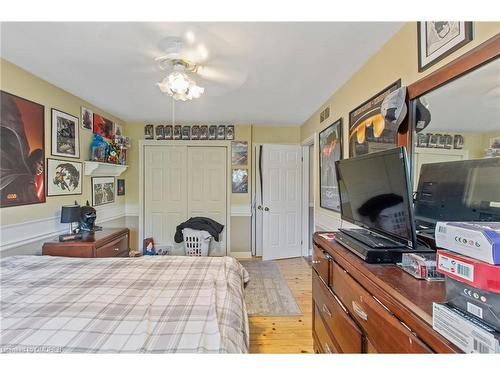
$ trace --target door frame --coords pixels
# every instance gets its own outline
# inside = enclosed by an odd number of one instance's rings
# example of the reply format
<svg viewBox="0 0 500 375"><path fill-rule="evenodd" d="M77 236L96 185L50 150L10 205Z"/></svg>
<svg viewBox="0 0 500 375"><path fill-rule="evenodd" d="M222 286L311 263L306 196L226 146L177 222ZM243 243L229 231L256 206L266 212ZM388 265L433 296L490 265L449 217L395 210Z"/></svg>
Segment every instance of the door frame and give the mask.
<svg viewBox="0 0 500 375"><path fill-rule="evenodd" d="M145 215L144 192L144 176L145 148L151 146L175 146L198 147L222 147L226 148L226 177L227 182L226 199L226 255L230 255L231 251L231 224L231 206L232 184L231 155L231 141L223 140L198 141L186 140L139 140L139 174L138 178L139 192L139 204L138 247L138 251L141 251L144 237L144 219Z"/></svg>
<svg viewBox="0 0 500 375"><path fill-rule="evenodd" d="M309 240L308 236L309 230L309 187L310 178L313 178L313 210L315 211L316 203L316 194L314 194L316 189L315 176L317 157L316 159L317 152L316 131L302 142L301 141L302 155L302 256L307 256L311 255L309 252L309 245L308 247ZM309 148L313 145L313 153L314 157L313 162L313 170L310 172L309 163ZM312 220L313 220L313 228L315 228L315 212L314 212Z"/></svg>

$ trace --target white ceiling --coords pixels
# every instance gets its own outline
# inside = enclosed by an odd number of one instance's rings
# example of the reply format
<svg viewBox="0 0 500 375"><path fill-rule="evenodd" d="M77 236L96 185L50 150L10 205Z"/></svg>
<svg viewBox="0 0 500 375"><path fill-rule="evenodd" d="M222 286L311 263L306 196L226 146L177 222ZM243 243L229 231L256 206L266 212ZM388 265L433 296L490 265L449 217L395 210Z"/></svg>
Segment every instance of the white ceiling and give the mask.
<svg viewBox="0 0 500 375"><path fill-rule="evenodd" d="M496 131L500 131L500 59L497 59L425 95L431 114L431 121L425 131L430 132L467 132L480 133Z"/></svg>
<svg viewBox="0 0 500 375"><path fill-rule="evenodd" d="M162 53L157 44L166 36L184 36L191 31L197 44L202 44L209 53L203 64L218 69L231 78L230 84L220 84L194 77L198 84L206 88L205 94L199 99L188 102L176 102L175 112L176 122L195 123L237 123L287 125L301 125L393 35L401 28L402 23L372 22L287 23L283 22L263 23L67 23L1 23L1 57L127 121L168 122L173 114L171 100L154 85L166 75L153 60Z"/></svg>

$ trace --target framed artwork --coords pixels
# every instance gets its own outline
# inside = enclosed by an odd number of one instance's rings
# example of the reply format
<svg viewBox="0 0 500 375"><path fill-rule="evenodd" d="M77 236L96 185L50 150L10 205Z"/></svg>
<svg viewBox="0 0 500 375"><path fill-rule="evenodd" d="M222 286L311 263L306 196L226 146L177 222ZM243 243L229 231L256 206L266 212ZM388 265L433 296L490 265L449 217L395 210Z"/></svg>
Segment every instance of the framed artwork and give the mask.
<svg viewBox="0 0 500 375"><path fill-rule="evenodd" d="M208 127L207 125L203 125L201 126L200 127L200 140L207 140L208 138L208 131L209 133Z"/></svg>
<svg viewBox="0 0 500 375"><path fill-rule="evenodd" d="M226 139L229 140L234 140L234 125L230 125L226 127Z"/></svg>
<svg viewBox="0 0 500 375"><path fill-rule="evenodd" d="M173 138L173 129L172 125L166 125L164 128L164 138L167 140L172 140Z"/></svg>
<svg viewBox="0 0 500 375"><path fill-rule="evenodd" d="M113 131L114 135L119 137L123 136L123 129L122 125L120 125L116 123L114 123L114 126Z"/></svg>
<svg viewBox="0 0 500 375"><path fill-rule="evenodd" d="M211 125L209 128L209 134L208 138L209 140L213 140L217 139L217 126L215 125Z"/></svg>
<svg viewBox="0 0 500 375"><path fill-rule="evenodd" d="M190 126L183 126L182 129L182 140L189 140L190 138Z"/></svg>
<svg viewBox="0 0 500 375"><path fill-rule="evenodd" d="M154 126L150 124L146 125L145 124L144 133L144 138L147 139L154 139L153 130L154 132Z"/></svg>
<svg viewBox="0 0 500 375"><path fill-rule="evenodd" d="M82 181L83 177L82 172L82 162L76 162L47 158L47 196L77 195L82 194Z"/></svg>
<svg viewBox="0 0 500 375"><path fill-rule="evenodd" d="M92 206L97 206L106 204L113 203L115 199L115 181L114 177L92 177Z"/></svg>
<svg viewBox="0 0 500 375"><path fill-rule="evenodd" d="M182 137L182 129L180 125L175 125L174 128L173 139L176 140L180 140Z"/></svg>
<svg viewBox="0 0 500 375"><path fill-rule="evenodd" d="M80 158L79 141L79 119L76 117L56 109L52 108L52 132L51 130L52 143L51 154L55 156L60 156L74 158Z"/></svg>
<svg viewBox="0 0 500 375"><path fill-rule="evenodd" d="M81 124L82 128L90 130L94 129L93 128L93 118L94 112L82 106L81 109Z"/></svg>
<svg viewBox="0 0 500 375"><path fill-rule="evenodd" d="M225 140L226 132L226 126L224 125L219 125L217 128L217 140Z"/></svg>
<svg viewBox="0 0 500 375"><path fill-rule="evenodd" d="M384 99L387 95L401 87L401 80L399 79L369 99L349 113L349 157L352 157L392 148L397 145L397 127L388 123L386 123L381 113L381 105Z"/></svg>
<svg viewBox="0 0 500 375"><path fill-rule="evenodd" d="M0 115L0 171L0 208L41 203L45 203L45 146L44 129L45 125L44 106L39 104L0 90L0 102L1 106Z"/></svg>
<svg viewBox="0 0 500 375"><path fill-rule="evenodd" d="M248 193L248 169L244 168L246 169L232 169L232 193Z"/></svg>
<svg viewBox="0 0 500 375"><path fill-rule="evenodd" d="M248 143L245 141L233 141L232 143L231 141L232 147L231 146L232 153L232 165L247 165L248 155Z"/></svg>
<svg viewBox="0 0 500 375"><path fill-rule="evenodd" d="M110 139L114 138L113 137L113 130L114 126L112 121L94 113L94 115L93 132L99 134L104 137Z"/></svg>
<svg viewBox="0 0 500 375"><path fill-rule="evenodd" d="M200 127L197 125L191 127L191 138L192 140L196 140L200 139Z"/></svg>
<svg viewBox="0 0 500 375"><path fill-rule="evenodd" d="M124 196L125 194L125 180L123 179L117 179L117 196Z"/></svg>
<svg viewBox="0 0 500 375"><path fill-rule="evenodd" d="M472 30L472 22L448 21L433 21L429 22L417 22L418 48L418 70L421 72L444 58L471 41L473 39Z"/></svg>
<svg viewBox="0 0 500 375"><path fill-rule="evenodd" d="M163 140L164 138L164 126L162 125L157 125L155 129L156 139L159 140Z"/></svg>
<svg viewBox="0 0 500 375"><path fill-rule="evenodd" d="M320 179L320 207L340 212L340 198L338 188L335 162L342 159L343 154L342 149L342 117L328 127L319 133L319 143L320 153L319 157Z"/></svg>

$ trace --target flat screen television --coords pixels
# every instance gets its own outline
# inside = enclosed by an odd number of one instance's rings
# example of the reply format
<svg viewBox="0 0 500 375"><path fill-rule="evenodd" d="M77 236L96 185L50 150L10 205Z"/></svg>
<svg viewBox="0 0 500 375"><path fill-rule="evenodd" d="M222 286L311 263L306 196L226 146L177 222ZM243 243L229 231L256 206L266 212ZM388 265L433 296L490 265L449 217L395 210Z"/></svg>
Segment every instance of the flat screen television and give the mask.
<svg viewBox="0 0 500 375"><path fill-rule="evenodd" d="M437 221L491 221L496 222L500 221L500 158L489 158L485 159L478 159L458 161L423 164L420 171L415 204L415 215L418 224L434 227Z"/></svg>
<svg viewBox="0 0 500 375"><path fill-rule="evenodd" d="M341 215L342 219L383 236L407 247L416 248L416 234L413 210L413 203L407 158L404 146L368 154L348 159L341 160L336 162L341 208Z"/></svg>

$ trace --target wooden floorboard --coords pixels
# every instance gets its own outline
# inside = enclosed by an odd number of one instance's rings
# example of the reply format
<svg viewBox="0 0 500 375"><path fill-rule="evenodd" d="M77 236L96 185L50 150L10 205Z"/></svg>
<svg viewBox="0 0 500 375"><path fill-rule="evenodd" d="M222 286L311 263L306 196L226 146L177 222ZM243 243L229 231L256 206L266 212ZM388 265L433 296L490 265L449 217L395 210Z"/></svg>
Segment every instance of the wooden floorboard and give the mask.
<svg viewBox="0 0 500 375"><path fill-rule="evenodd" d="M312 326L312 309L311 268L305 259L301 258L295 258L276 261L292 292L303 314L302 316L272 317L268 317L254 316L249 318L250 334L250 353L288 353L292 354L301 353L313 353Z"/></svg>

